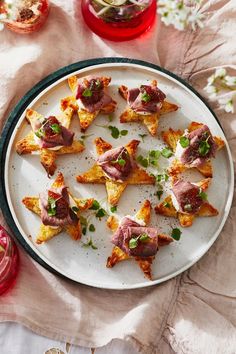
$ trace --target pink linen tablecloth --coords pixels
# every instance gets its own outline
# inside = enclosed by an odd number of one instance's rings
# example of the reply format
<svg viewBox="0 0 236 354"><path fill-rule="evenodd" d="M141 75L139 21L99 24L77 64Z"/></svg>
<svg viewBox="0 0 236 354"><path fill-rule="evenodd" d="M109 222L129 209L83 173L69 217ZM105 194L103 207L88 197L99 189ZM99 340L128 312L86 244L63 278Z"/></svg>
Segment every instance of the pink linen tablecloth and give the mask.
<svg viewBox="0 0 236 354"><path fill-rule="evenodd" d="M75 284L59 278L44 269L21 250L21 268L17 283L11 291L0 298L0 321L18 321L41 335L83 346L92 347L103 346L115 338L131 341L141 353L169 354L173 353L216 354L236 354L236 279L235 272L236 236L236 203L234 199L229 218L217 241L202 259L190 269L179 276L158 286L130 291L108 291ZM80 1L53 0L50 16L46 25L39 33L29 36L16 35L5 30L0 35L0 129L4 123L9 112L23 95L35 84L46 75L63 66L83 59L112 56L127 57L146 60L162 66L174 72L187 80L203 95L207 77L219 66L229 67L235 76L236 62L236 44L235 40L236 26L236 0L220 0L204 1L202 7L207 17L205 29L194 32L190 30L180 32L171 27L166 27L159 22L144 36L130 42L114 43L99 38L84 25L79 7ZM225 132L233 154L234 162L236 157L236 115L223 112L215 101L212 106L219 118ZM4 223L1 215L0 222Z"/></svg>

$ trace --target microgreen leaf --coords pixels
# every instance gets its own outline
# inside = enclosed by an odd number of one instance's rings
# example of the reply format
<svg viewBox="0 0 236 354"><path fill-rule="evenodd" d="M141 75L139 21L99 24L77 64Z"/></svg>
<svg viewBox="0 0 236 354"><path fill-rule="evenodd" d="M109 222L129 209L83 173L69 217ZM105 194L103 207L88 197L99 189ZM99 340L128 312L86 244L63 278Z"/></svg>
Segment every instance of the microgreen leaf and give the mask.
<svg viewBox="0 0 236 354"><path fill-rule="evenodd" d="M45 133L42 128L41 128L37 130L34 134L40 139L44 137L45 137Z"/></svg>
<svg viewBox="0 0 236 354"><path fill-rule="evenodd" d="M112 206L110 209L112 213L116 212L117 210L117 206Z"/></svg>
<svg viewBox="0 0 236 354"><path fill-rule="evenodd" d="M118 139L120 135L119 129L117 127L113 126L108 126L108 128L111 132L111 134L114 139Z"/></svg>
<svg viewBox="0 0 236 354"><path fill-rule="evenodd" d="M104 217L107 213L106 213L105 209L101 208L97 211L97 212L95 216L100 219L100 218Z"/></svg>
<svg viewBox="0 0 236 354"><path fill-rule="evenodd" d="M82 230L82 234L85 235L86 235L87 229L87 227L83 227Z"/></svg>
<svg viewBox="0 0 236 354"><path fill-rule="evenodd" d="M156 192L155 193L155 194L158 198L160 200L163 193L163 190L159 189L161 190L159 190Z"/></svg>
<svg viewBox="0 0 236 354"><path fill-rule="evenodd" d="M48 208L47 212L49 216L55 216L56 214L56 200L54 198L50 197L48 197Z"/></svg>
<svg viewBox="0 0 236 354"><path fill-rule="evenodd" d="M170 158L173 154L173 151L172 150L168 148L164 148L163 150L162 148L161 155L166 158Z"/></svg>
<svg viewBox="0 0 236 354"><path fill-rule="evenodd" d="M86 248L90 247L95 250L99 249L93 244L92 238L91 240L91 237L87 243L83 243L83 247L87 247Z"/></svg>
<svg viewBox="0 0 236 354"><path fill-rule="evenodd" d="M144 142L144 138L148 135L146 134L138 134L142 140L143 144Z"/></svg>
<svg viewBox="0 0 236 354"><path fill-rule="evenodd" d="M128 130L121 130L120 132L121 136L126 136L128 134Z"/></svg>
<svg viewBox="0 0 236 354"><path fill-rule="evenodd" d="M181 240L180 239L182 232L179 228L173 228L172 230L171 237L176 240L179 241L177 240Z"/></svg>
<svg viewBox="0 0 236 354"><path fill-rule="evenodd" d="M94 200L92 206L88 209L94 210L98 210L100 207L100 203L96 200Z"/></svg>
<svg viewBox="0 0 236 354"><path fill-rule="evenodd" d="M149 235L145 233L144 233L139 236L139 240L140 242L144 242L144 243L150 239Z"/></svg>
<svg viewBox="0 0 236 354"><path fill-rule="evenodd" d="M179 141L181 146L184 148L188 147L190 145L190 141L187 137L183 136L182 136Z"/></svg>
<svg viewBox="0 0 236 354"><path fill-rule="evenodd" d="M120 166L124 166L126 163L127 162L123 159L118 159L117 161Z"/></svg>
<svg viewBox="0 0 236 354"><path fill-rule="evenodd" d="M55 134L60 134L62 130L59 124L55 123L55 124L50 125L50 127Z"/></svg>
<svg viewBox="0 0 236 354"><path fill-rule="evenodd" d="M201 156L205 156L207 155L209 151L211 146L210 145L207 141L201 141L199 145L199 150L198 148L199 153Z"/></svg>
<svg viewBox="0 0 236 354"><path fill-rule="evenodd" d="M207 201L207 195L204 191L203 192L200 188L199 195L201 198L201 199L205 201L206 199Z"/></svg>
<svg viewBox="0 0 236 354"><path fill-rule="evenodd" d="M147 158L145 158L141 155L139 155L137 159L138 163L139 163L145 168L147 168L149 164L149 162Z"/></svg>
<svg viewBox="0 0 236 354"><path fill-rule="evenodd" d="M80 209L76 206L72 206L72 208L71 208L74 213L77 213L79 210Z"/></svg>
<svg viewBox="0 0 236 354"><path fill-rule="evenodd" d="M89 225L89 230L90 232L94 232L95 230L95 226L92 224Z"/></svg>
<svg viewBox="0 0 236 354"><path fill-rule="evenodd" d="M138 244L138 238L131 238L129 241L129 248L132 249L136 248Z"/></svg>
<svg viewBox="0 0 236 354"><path fill-rule="evenodd" d="M145 91L141 96L141 100L146 103L150 101L151 100L151 96Z"/></svg>
<svg viewBox="0 0 236 354"><path fill-rule="evenodd" d="M79 219L80 217L80 221L81 225L85 226L86 228L88 224L88 221L87 220L84 216L80 215Z"/></svg>
<svg viewBox="0 0 236 354"><path fill-rule="evenodd" d="M163 201L163 206L166 208L170 208L171 205L169 205L171 204L165 201L164 203Z"/></svg>
<svg viewBox="0 0 236 354"><path fill-rule="evenodd" d="M92 95L92 91L88 88L87 88L83 91L82 96L87 97L91 97Z"/></svg>

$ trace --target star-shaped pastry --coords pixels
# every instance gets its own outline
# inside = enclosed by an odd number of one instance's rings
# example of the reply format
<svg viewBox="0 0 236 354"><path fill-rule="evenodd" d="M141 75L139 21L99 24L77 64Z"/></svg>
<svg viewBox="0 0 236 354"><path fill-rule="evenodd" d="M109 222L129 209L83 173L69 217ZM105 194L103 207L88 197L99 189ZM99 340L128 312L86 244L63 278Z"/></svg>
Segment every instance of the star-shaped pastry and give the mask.
<svg viewBox="0 0 236 354"><path fill-rule="evenodd" d="M210 149L209 141L209 137L202 140L201 145L197 146L202 155L200 158L202 158L202 162L197 166L184 164L184 163L180 161L180 157L176 157L171 166L169 170L170 175L174 176L179 174L187 169L191 168L195 168L206 177L212 177L213 175L212 166L210 158L208 153ZM177 146L181 147L181 145L186 146L185 150L189 146L190 140L186 138L184 131L180 130L174 131L171 127L168 131L162 132L162 137L166 144L176 153L177 151ZM206 131L208 127L201 123L191 122L187 130L188 134L199 131L205 127ZM219 150L225 146L224 141L219 137L215 136L211 138L214 146L214 150ZM182 148L181 151L185 151Z"/></svg>
<svg viewBox="0 0 236 354"><path fill-rule="evenodd" d="M205 192L209 186L211 178L207 178L197 183L192 183L175 178L173 182L172 190L172 194L167 196L164 200L155 207L155 212L160 215L177 218L179 222L182 227L188 227L192 225L196 217L207 217L214 216L218 215L218 210L216 209L208 202L206 193Z"/></svg>
<svg viewBox="0 0 236 354"><path fill-rule="evenodd" d="M82 133L90 126L95 119L100 113L105 114L110 114L114 112L116 108L117 103L111 98L107 92L107 88L111 82L111 78L102 76L102 77L89 76L81 78L79 78L76 76L72 76L68 78L68 83L70 88L72 92L72 96L66 98L61 101L61 108L64 109L65 102L69 102L77 110L81 129Z"/></svg>
<svg viewBox="0 0 236 354"><path fill-rule="evenodd" d="M112 145L100 138L96 138L95 143L98 156L97 162L86 172L76 177L79 183L84 183L105 184L108 197L108 202L113 206L117 205L120 198L125 189L128 185L151 184L155 184L155 178L139 167L138 166L135 161L135 155L140 141L136 140L130 141L126 146L112 149ZM119 180L120 173L126 174L123 180ZM109 151L109 156L104 155ZM116 178L111 177L113 173Z"/></svg>
<svg viewBox="0 0 236 354"><path fill-rule="evenodd" d="M67 232L73 240L79 240L82 236L80 220L80 214L92 206L94 199L82 199L72 196L65 185L63 174L59 173L52 185L50 189L39 197L37 196L29 197L25 197L22 201L26 208L32 211L44 220L41 224L36 239L36 243L39 244L46 242L63 231Z"/></svg>
<svg viewBox="0 0 236 354"><path fill-rule="evenodd" d="M141 85L140 88L130 90L125 86L123 85L119 87L119 92L122 97L127 101L128 105L127 109L121 114L120 118L120 122L122 123L141 122L145 125L152 136L156 135L158 127L159 120L162 115L178 110L178 106L165 100L165 95L162 91L158 89L156 80L152 80L151 85Z"/></svg>
<svg viewBox="0 0 236 354"><path fill-rule="evenodd" d="M53 175L56 169L56 162L57 156L65 154L73 154L82 152L85 147L81 142L74 140L74 133L70 132L69 129L74 110L71 106L68 105L63 112L55 116L51 116L47 118L32 109L28 109L26 112L26 118L31 125L32 129L25 137L16 143L16 150L19 155L39 153L40 157L40 162L47 172L49 177ZM47 144L42 144L41 142L45 135L48 135L48 140ZM57 139L59 144L53 143L53 139ZM48 146L56 146L52 148L42 146ZM45 133L45 128L48 131ZM62 144L59 142L62 141Z"/></svg>
<svg viewBox="0 0 236 354"><path fill-rule="evenodd" d="M129 216L124 218L119 222L114 216L110 216L107 221L107 225L114 233L112 241L116 244L120 244L120 246L115 246L110 257L108 257L107 264L107 268L112 268L118 263L125 260L132 259L136 261L146 277L152 281L151 266L159 247L167 245L173 241L172 237L164 234L159 234L155 228L147 227L150 221L151 211L151 204L147 199L141 208L131 220ZM136 254L143 254L142 253L148 256L141 256ZM124 237L123 239L119 239L120 237ZM155 254L153 255L148 255L149 254Z"/></svg>

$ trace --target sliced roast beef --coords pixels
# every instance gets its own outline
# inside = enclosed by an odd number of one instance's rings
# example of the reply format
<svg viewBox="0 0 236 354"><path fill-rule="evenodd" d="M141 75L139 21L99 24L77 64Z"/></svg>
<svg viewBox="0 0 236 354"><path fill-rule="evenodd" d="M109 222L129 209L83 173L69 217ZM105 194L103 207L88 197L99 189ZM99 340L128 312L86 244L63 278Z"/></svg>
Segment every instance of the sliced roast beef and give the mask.
<svg viewBox="0 0 236 354"><path fill-rule="evenodd" d="M34 126L38 128L34 131L38 139L38 143L41 148L53 148L59 146L68 146L72 145L74 136L74 133L70 131L70 130L63 126L61 124L57 119L55 116L51 116L47 118L46 117L44 121L37 125Z"/></svg>
<svg viewBox="0 0 236 354"><path fill-rule="evenodd" d="M69 195L66 187L61 187L63 188L51 189L46 192L40 194L41 219L43 224L46 225L55 227L62 226L60 227L70 224L74 224L78 222L77 215L71 210L69 202Z"/></svg>
<svg viewBox="0 0 236 354"><path fill-rule="evenodd" d="M147 85L142 85L138 88L132 89L128 91L128 104L130 105L131 109L138 113L142 114L155 113L159 111L166 96L160 89L155 86Z"/></svg>
<svg viewBox="0 0 236 354"><path fill-rule="evenodd" d="M193 214L197 213L204 202L203 198L201 196L201 189L197 186L196 185L189 182L188 181L178 180L179 181L175 182L172 188L172 191L178 203L180 212L188 214Z"/></svg>
<svg viewBox="0 0 236 354"><path fill-rule="evenodd" d="M157 229L150 227L145 227L125 216L121 221L121 222L115 234L114 234L111 242L123 250L127 254L131 256L144 258L146 257L153 256L157 253L158 249L158 238Z"/></svg>
<svg viewBox="0 0 236 354"><path fill-rule="evenodd" d="M84 107L88 112L92 113L102 108L112 102L112 98L104 91L104 85L102 81L99 77L89 76L78 80L78 86L76 95L76 99L80 100L82 103Z"/></svg>
<svg viewBox="0 0 236 354"><path fill-rule="evenodd" d="M132 158L125 147L119 147L109 150L99 157L97 160L98 165L100 165L107 176L111 179L117 181L123 181L127 178L131 171L134 165L134 162Z"/></svg>
<svg viewBox="0 0 236 354"><path fill-rule="evenodd" d="M217 151L217 146L208 127L204 124L202 127L193 131L186 135L189 140L189 145L184 150L180 158L180 160L183 164L188 165L191 167L197 167L203 164L207 160L212 157L215 157L216 149Z"/></svg>

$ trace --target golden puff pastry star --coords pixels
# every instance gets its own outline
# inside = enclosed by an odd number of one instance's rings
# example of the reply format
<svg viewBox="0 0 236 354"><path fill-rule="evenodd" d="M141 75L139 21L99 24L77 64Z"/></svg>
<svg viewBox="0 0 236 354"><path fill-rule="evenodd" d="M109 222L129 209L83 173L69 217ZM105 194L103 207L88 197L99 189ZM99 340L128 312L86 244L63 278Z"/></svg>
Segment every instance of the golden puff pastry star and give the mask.
<svg viewBox="0 0 236 354"><path fill-rule="evenodd" d="M224 147L225 143L220 137L215 136L213 137L207 125L200 123L195 122L191 122L190 126L184 131L180 130L174 131L171 127L168 131L162 132L162 137L166 144L170 146L175 153L176 157L171 166L169 170L170 175L175 176L183 172L187 169L191 168L195 168L202 174L206 177L212 177L213 173L211 159L213 156L214 158L217 151Z"/></svg>
<svg viewBox="0 0 236 354"><path fill-rule="evenodd" d="M57 167L56 162L57 156L65 154L73 154L82 152L84 150L84 146L81 142L74 140L74 133L69 130L70 125L74 110L68 105L63 112L55 116L46 117L31 109L26 110L26 118L31 125L32 130L22 139L16 143L16 150L19 155L38 153L40 156L40 162L45 169L49 177L53 175Z"/></svg>
<svg viewBox="0 0 236 354"><path fill-rule="evenodd" d="M169 217L173 217L178 218L179 222L182 227L191 227L196 217L203 217L218 216L218 210L213 207L207 200L207 195L205 192L209 186L211 178L207 178L197 183L193 183L179 179L175 178L173 182L171 194L167 196L164 200L155 207L155 212L158 214Z"/></svg>
<svg viewBox="0 0 236 354"><path fill-rule="evenodd" d="M42 193L38 196L30 197L25 197L22 201L26 208L32 211L40 217L42 222L40 226L38 234L36 238L36 243L39 244L46 242L63 231L67 232L73 240L78 240L82 237L80 219L80 214L92 206L94 199L80 199L72 196L65 184L63 174L59 173L52 185L50 189Z"/></svg>
<svg viewBox="0 0 236 354"><path fill-rule="evenodd" d="M80 78L76 76L72 76L68 78L68 83L73 95L61 101L61 108L63 111L68 103L77 110L81 129L82 133L90 126L95 119L100 113L105 114L110 114L114 112L117 104L111 97L107 92L107 88L111 81L111 77L88 76Z"/></svg>
<svg viewBox="0 0 236 354"><path fill-rule="evenodd" d="M117 205L120 198L125 189L128 185L151 184L155 184L155 178L151 176L144 170L138 167L135 161L135 155L140 141L136 140L132 140L126 145L112 149L112 145L100 138L96 138L95 142L98 158L93 167L86 172L76 177L79 183L84 183L105 184L109 203L114 206Z"/></svg>
<svg viewBox="0 0 236 354"><path fill-rule="evenodd" d="M125 260L132 259L136 261L146 277L150 280L152 280L151 266L159 247L167 245L173 241L172 237L164 234L160 234L156 228L152 227L147 227L147 225L150 221L151 211L151 204L147 199L141 208L134 217L127 216L122 218L120 222L113 216L110 216L107 221L107 225L114 233L112 237L112 243L115 244L110 257L108 257L107 264L107 268L112 268L118 263Z"/></svg>
<svg viewBox="0 0 236 354"><path fill-rule="evenodd" d="M122 97L127 101L128 105L127 109L121 114L120 118L120 122L122 123L141 122L145 125L152 136L155 136L157 132L160 116L178 110L178 106L165 100L166 96L157 86L157 81L153 80L150 85L142 85L138 88L130 89L123 85L119 87L119 92Z"/></svg>

